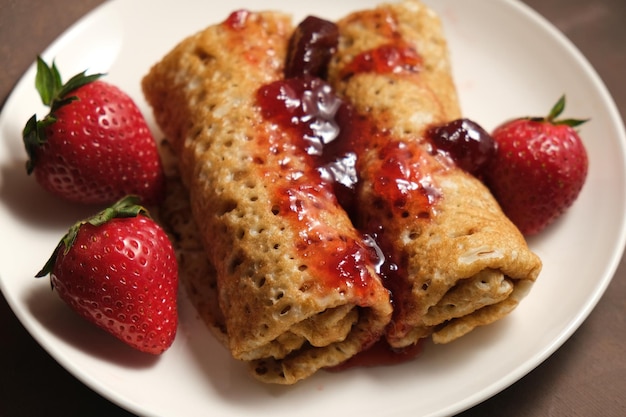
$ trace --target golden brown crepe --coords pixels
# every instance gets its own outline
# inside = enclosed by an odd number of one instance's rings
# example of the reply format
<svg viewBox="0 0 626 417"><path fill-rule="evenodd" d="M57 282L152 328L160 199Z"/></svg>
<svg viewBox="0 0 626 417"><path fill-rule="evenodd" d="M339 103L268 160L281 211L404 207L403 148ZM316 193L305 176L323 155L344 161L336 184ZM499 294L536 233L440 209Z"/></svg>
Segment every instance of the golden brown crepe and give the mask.
<svg viewBox="0 0 626 417"><path fill-rule="evenodd" d="M328 179L323 178L291 132L263 117L256 95L260 87L281 79L288 40L293 29L289 17L278 13L235 12L225 21L185 39L152 68L141 84L165 137L164 155L170 154L168 194L159 214L171 234L179 256L181 281L206 324L237 359L248 362L253 375L264 382L290 384L307 377L322 368L333 367L363 351L383 336L393 348L403 348L431 335L436 343L448 343L477 327L498 320L514 309L538 275L542 264L481 182L456 167L447 155L436 151L425 136L428 127L461 117L442 28L437 16L418 1L410 0L352 14L339 21L340 45L329 69L329 81L355 110L354 124L350 126L360 181L356 190L356 209L351 220L339 204ZM361 233L374 236L386 258L379 276L370 244Z"/></svg>
<svg viewBox="0 0 626 417"><path fill-rule="evenodd" d="M407 346L431 334L435 343L447 343L482 325L498 320L514 309L539 274L542 262L529 249L522 235L504 215L493 197L480 181L453 165L447 156L436 152L426 138L427 128L461 117L451 72L447 47L440 21L434 12L415 0L406 1L354 13L338 22L340 35L339 46L329 69L329 78L332 85L372 126L363 130L357 167L361 181L357 197L357 226L376 236L391 265L386 274L385 283L392 291L394 314L387 332L388 343L396 347Z"/></svg>
<svg viewBox="0 0 626 417"><path fill-rule="evenodd" d="M142 84L145 96L152 107L158 124L170 142L184 188L178 188L174 177L161 215L170 226L181 257L181 277L203 316L235 358L250 362L253 375L265 382L290 384L308 376L321 368L336 365L372 344L382 335L392 313L389 295L375 271L370 249L338 203L329 184L320 178L292 135L264 118L256 101L256 92L262 85L281 78L287 44L292 28L289 17L278 13L250 13L242 11L233 14L226 20L184 40L151 69Z"/></svg>

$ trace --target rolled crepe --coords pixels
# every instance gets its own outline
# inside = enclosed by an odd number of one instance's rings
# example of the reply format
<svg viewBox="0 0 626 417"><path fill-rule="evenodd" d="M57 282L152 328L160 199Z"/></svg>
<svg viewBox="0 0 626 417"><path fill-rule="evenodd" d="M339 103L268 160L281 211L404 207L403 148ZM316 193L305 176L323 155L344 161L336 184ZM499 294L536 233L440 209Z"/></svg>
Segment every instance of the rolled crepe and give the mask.
<svg viewBox="0 0 626 417"><path fill-rule="evenodd" d="M338 94L351 104L367 128L361 128L356 143L360 181L356 196L358 211L355 215L357 227L375 236L387 257L384 282L391 289L394 311L386 336L391 346L403 348L429 335L437 343L447 343L482 325L494 322L513 310L538 276L542 265L539 258L530 251L522 235L502 212L494 198L479 180L460 169L445 155L435 151L427 137L427 128L461 117L442 26L436 14L418 1L408 0L404 2L353 13L338 22L340 36L338 50L329 68L329 79Z"/></svg>
<svg viewBox="0 0 626 417"><path fill-rule="evenodd" d="M388 291L376 273L371 249L337 202L330 184L321 178L310 158L300 145L301 139L264 118L256 99L259 88L282 77L288 39L292 31L290 18L278 13L253 13L238 11L226 20L184 40L151 69L142 82L143 91L154 112L156 121L170 142L184 188L172 188L163 208L165 218L173 227L183 261L181 275L206 320L235 358L249 362L253 375L265 382L291 384L322 368L336 365L371 345L383 334L392 312ZM193 242L201 240L206 264Z"/></svg>

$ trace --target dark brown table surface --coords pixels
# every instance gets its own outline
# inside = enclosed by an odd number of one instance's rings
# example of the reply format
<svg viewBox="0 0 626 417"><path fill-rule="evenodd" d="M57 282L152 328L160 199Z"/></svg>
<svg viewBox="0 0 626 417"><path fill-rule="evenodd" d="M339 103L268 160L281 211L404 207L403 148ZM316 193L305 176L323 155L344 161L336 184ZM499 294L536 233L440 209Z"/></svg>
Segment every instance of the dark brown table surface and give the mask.
<svg viewBox="0 0 626 417"><path fill-rule="evenodd" d="M626 416L626 260L623 259L609 288L591 315L567 342L546 361L515 384L494 397L463 413L463 417L484 416ZM72 416L122 416L131 415L89 389L60 366L35 342L18 321L4 299L0 296L0 417L57 415ZM525 0L528 4L552 22L577 46L593 65L609 89L622 115L626 118L626 0ZM4 104L13 87L38 53L80 17L99 4L103 0L0 0L0 103Z"/></svg>

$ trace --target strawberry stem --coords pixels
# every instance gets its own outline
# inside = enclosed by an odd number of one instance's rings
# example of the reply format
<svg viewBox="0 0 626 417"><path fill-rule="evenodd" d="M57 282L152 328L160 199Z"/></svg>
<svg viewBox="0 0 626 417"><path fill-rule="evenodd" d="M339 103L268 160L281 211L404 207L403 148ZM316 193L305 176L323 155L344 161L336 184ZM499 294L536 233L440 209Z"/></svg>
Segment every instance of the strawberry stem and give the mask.
<svg viewBox="0 0 626 417"><path fill-rule="evenodd" d="M150 217L148 210L139 204L140 198L134 195L128 195L119 200L115 203L89 218L79 221L72 225L56 246L52 254L43 267L35 276L39 278L48 275L52 270L59 254L62 248L64 248L64 254L68 253L75 241L79 231L83 225L88 224L98 227L116 218L123 218L136 217L139 215Z"/></svg>
<svg viewBox="0 0 626 417"><path fill-rule="evenodd" d="M149 217L149 213L143 206L139 205L140 198L133 195L129 195L119 200L111 206L106 208L92 217L83 221L95 226L99 226L106 223L114 218L136 217L137 215L142 214Z"/></svg>

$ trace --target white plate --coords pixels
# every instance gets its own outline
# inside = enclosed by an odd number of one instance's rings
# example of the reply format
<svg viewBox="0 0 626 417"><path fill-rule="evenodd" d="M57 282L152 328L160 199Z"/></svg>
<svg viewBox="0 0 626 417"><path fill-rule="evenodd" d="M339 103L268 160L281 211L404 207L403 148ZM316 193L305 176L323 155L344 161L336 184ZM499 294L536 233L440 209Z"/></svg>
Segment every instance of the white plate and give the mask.
<svg viewBox="0 0 626 417"><path fill-rule="evenodd" d="M513 116L545 113L562 93L568 94L567 116L592 118L581 130L590 155L590 172L586 186L572 209L554 226L530 242L546 266L531 294L511 316L447 346L428 345L420 359L403 365L370 369L356 369L340 374L323 372L292 387L263 386L248 377L242 365L232 360L203 327L186 298L181 294L180 332L172 348L156 360L134 352L75 316L50 290L47 280L32 279L70 223L90 213L89 209L72 206L46 195L24 172L25 155L21 142L21 127L34 112L44 112L33 87L34 69L29 70L11 95L0 118L0 225L0 284L5 297L24 326L54 358L88 386L123 407L142 415L179 416L217 415L242 417L270 411L273 416L314 416L347 413L354 415L445 415L459 412L489 397L521 378L555 351L586 318L606 288L618 264L625 242L625 133L618 113L602 82L581 54L548 23L517 1L490 1L434 0L429 3L443 16L452 52L455 73L465 114L491 129L496 123ZM84 18L48 48L44 56L48 61L54 57L66 77L85 69L109 72L108 80L122 87L136 99L146 114L150 113L140 93L139 80L149 67L183 37L226 17L230 11L241 7L275 9L293 12L296 22L309 13L333 19L353 10L376 4L378 0L255 1L199 2L192 0L109 1Z"/></svg>

